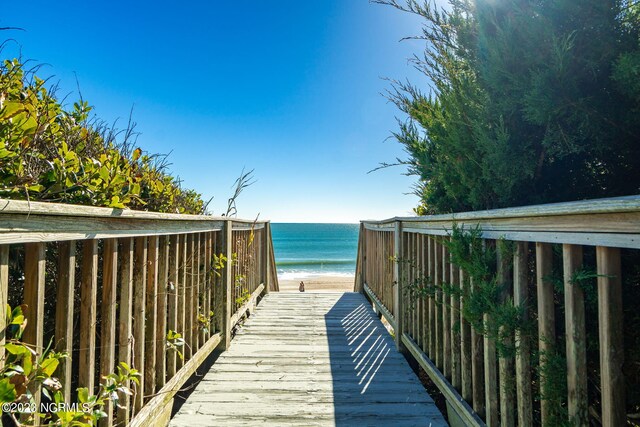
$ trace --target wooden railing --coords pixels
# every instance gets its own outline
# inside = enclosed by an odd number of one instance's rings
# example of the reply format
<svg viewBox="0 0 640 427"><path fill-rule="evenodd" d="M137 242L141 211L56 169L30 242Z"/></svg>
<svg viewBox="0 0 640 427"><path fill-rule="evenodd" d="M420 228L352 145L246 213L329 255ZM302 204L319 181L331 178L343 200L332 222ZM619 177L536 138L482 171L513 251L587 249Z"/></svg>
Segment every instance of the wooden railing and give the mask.
<svg viewBox="0 0 640 427"><path fill-rule="evenodd" d="M7 301L26 305L27 326L22 339L41 354L50 342L55 350L69 353L54 373L62 382L66 402L72 402L78 386L96 390L103 375L113 372L118 362L124 362L141 372L141 379L133 397L121 395L120 408L106 407L107 416L100 425L128 425L137 426L166 424L171 411L173 396L217 346L229 348L233 328L262 295L278 288L269 222L204 216L164 214L56 204L0 200L0 330L2 334L0 344L4 344ZM169 331L181 333L186 343L178 349L185 357L166 345ZM5 352L0 345L0 360Z"/></svg>
<svg viewBox="0 0 640 427"><path fill-rule="evenodd" d="M626 197L447 215L367 221L361 223L355 290L365 293L393 327L398 348L418 362L445 396L449 405L466 425L512 426L551 425L550 402L541 391L545 388L544 364L549 362L544 355L555 349L566 358L566 412L571 425L588 425L590 416L606 426L626 425L623 335L634 327L624 323L623 284L630 282L624 273L633 269L629 262L637 262L640 245L640 196ZM498 250L494 269L503 301L518 307L524 319L531 319L535 330L528 334L518 330L511 336L502 336L502 344L513 345L515 352L497 353L495 338L473 328L464 314L464 301L475 290L467 272L451 262L449 244L454 227L468 230L479 227L484 248L510 241L511 257ZM594 266L592 278L597 284L593 317L585 320L585 291L572 276L588 263ZM588 371L587 339L596 341L599 347ZM434 292L411 292L409 288L417 283L429 283ZM559 283L562 290L554 289L553 274L559 275ZM595 333L587 337L586 323L594 325ZM599 400L601 409L594 411L593 403ZM486 314L481 321L486 325L491 321ZM565 341L565 348L558 348L558 341Z"/></svg>

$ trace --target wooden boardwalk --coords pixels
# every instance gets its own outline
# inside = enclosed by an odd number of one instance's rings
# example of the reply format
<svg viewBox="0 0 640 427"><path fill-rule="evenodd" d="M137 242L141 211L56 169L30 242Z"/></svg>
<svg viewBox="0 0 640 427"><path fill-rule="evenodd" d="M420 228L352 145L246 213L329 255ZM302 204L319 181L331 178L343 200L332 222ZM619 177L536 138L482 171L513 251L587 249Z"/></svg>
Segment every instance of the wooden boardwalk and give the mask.
<svg viewBox="0 0 640 427"><path fill-rule="evenodd" d="M238 332L228 351L222 354L170 423L176 427L256 425L293 426L366 426L384 425L403 426L443 426L447 425L431 398L426 392L402 355L397 352L392 339L363 296L357 293L271 293L263 299L257 310Z"/></svg>

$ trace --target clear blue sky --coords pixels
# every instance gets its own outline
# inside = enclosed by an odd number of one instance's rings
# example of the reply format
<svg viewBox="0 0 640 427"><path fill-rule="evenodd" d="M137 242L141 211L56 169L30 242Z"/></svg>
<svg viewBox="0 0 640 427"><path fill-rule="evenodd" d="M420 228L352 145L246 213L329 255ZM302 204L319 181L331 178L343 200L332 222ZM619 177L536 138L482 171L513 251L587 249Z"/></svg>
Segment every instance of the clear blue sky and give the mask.
<svg viewBox="0 0 640 427"><path fill-rule="evenodd" d="M260 217L278 222L347 222L409 214L418 199L408 194L415 178L403 176L404 169L399 167L368 174L379 162L390 162L404 154L396 141L384 141L397 126L395 118L400 112L381 95L390 85L381 78L409 79L426 87L426 82L406 60L424 48L423 41L400 41L401 37L419 34L420 22L415 17L363 0L323 0L267 1L252 0L219 2L111 1L98 6L96 2L49 1L11 2L4 4L0 26L22 27L27 31L1 34L17 40L2 51L3 59L22 52L23 58L46 64L38 74L60 84L59 96L66 96L69 104L77 98L75 72L83 97L93 105L98 116L110 122L118 118L124 127L131 107L141 135L137 143L146 151L170 154L171 170L183 179L185 186L198 190L206 198L213 196L212 210L217 214L224 210L233 182L243 168L254 169L257 182L243 193L237 204L240 217Z"/></svg>

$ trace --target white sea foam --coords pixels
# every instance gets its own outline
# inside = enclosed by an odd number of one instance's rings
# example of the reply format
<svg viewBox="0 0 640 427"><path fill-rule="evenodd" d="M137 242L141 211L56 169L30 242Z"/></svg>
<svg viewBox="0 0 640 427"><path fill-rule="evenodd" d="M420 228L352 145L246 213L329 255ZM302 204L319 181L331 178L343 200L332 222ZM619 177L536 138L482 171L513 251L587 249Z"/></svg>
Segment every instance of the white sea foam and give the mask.
<svg viewBox="0 0 640 427"><path fill-rule="evenodd" d="M355 274L351 273L331 272L321 272L299 271L278 271L278 280L299 280L316 278L321 277L335 277L354 278Z"/></svg>

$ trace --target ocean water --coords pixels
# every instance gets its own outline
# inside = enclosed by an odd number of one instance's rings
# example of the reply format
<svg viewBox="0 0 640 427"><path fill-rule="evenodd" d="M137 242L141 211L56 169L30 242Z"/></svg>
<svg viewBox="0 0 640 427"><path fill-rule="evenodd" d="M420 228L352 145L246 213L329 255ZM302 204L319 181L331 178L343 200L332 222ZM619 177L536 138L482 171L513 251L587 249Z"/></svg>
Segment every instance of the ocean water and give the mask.
<svg viewBox="0 0 640 427"><path fill-rule="evenodd" d="M319 275L353 276L355 271L359 225L355 224L292 223L272 223L271 228L277 269L279 277L283 279L296 279Z"/></svg>

